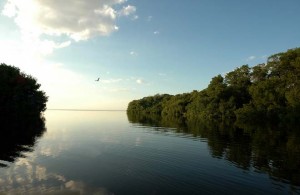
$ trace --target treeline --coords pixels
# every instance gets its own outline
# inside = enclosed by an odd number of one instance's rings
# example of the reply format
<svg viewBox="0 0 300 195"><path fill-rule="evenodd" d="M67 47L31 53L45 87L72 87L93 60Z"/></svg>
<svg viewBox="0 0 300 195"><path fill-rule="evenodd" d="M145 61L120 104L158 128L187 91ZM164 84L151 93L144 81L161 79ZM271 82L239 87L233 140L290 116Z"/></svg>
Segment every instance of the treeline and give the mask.
<svg viewBox="0 0 300 195"><path fill-rule="evenodd" d="M266 63L257 65L253 67L246 65L239 67L223 76L219 75L212 78L208 87L200 91L195 90L189 93L185 93L176 95L162 94L158 94L140 99L131 101L128 105L127 114L157 114L163 117L183 117L187 119L208 120L212 121L216 120L221 121L235 121L239 123L272 121L292 123L297 123L300 116L300 48L295 48L282 53L275 54L269 57Z"/></svg>
<svg viewBox="0 0 300 195"><path fill-rule="evenodd" d="M26 116L40 116L41 112L45 111L48 98L45 93L39 89L41 85L37 81L36 79L31 76L21 72L19 68L2 63L0 65L0 116L0 121L8 119L19 119Z"/></svg>
<svg viewBox="0 0 300 195"><path fill-rule="evenodd" d="M35 78L20 71L20 69L16 67L1 63L0 66L0 168L9 166L10 163L15 161L19 157L23 157L25 153L30 151L33 149L37 139L46 131L44 118L41 113L45 111L48 98L45 93L39 89L41 85L37 81Z"/></svg>

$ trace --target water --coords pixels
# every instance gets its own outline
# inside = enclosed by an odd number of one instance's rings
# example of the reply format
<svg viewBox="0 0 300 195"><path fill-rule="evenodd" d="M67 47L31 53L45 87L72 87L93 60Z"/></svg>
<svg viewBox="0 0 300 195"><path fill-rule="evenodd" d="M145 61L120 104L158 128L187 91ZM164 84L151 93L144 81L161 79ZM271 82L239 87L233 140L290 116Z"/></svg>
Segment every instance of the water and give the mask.
<svg viewBox="0 0 300 195"><path fill-rule="evenodd" d="M160 127L143 123L128 122L126 112L118 111L58 111L48 110L45 114L45 120L46 131L34 139L34 143L16 147L21 151L17 154L7 154L7 149L3 150L3 145L0 153L5 153L4 157L0 154L0 191L9 194L139 194L300 194L300 187L296 181L288 180L286 176L278 177L276 173L259 166L255 151L259 149L255 146L247 144L249 136L243 136L240 141L227 142L229 138L221 134L216 136L223 139L217 139L211 134L203 132L198 135L192 132L187 133L179 128L169 127ZM299 177L299 158L295 157L296 168L292 169L297 172L293 177ZM242 160L236 155L241 154Z"/></svg>

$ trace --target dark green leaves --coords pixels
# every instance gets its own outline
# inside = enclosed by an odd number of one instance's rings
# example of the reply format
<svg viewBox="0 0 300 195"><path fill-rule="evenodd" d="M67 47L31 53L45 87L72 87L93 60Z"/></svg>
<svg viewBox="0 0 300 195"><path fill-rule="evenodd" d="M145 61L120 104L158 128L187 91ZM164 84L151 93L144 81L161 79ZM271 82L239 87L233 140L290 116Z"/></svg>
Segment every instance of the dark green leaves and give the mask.
<svg viewBox="0 0 300 195"><path fill-rule="evenodd" d="M228 73L224 77L220 75L213 77L207 88L201 91L194 91L190 93L180 94L174 96L166 95L158 95L146 97L142 99L130 102L128 106L128 112L143 113L156 113L164 116L181 117L185 117L189 119L232 121L237 120L242 123L257 121L275 121L279 122L286 121L296 121L300 108L300 48L296 48L283 53L274 54L268 58L267 64L259 64L251 68L247 65L243 65Z"/></svg>

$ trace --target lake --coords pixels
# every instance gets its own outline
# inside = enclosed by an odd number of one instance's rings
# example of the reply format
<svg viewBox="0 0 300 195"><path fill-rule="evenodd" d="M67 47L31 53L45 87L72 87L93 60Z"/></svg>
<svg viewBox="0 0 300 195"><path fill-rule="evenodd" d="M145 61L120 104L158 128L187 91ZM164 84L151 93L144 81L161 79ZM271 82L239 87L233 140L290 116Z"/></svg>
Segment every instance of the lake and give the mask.
<svg viewBox="0 0 300 195"><path fill-rule="evenodd" d="M69 111L47 110L45 114L45 131L24 144L17 143L8 147L14 140L2 140L0 155L0 191L9 194L139 194L300 194L300 152L300 137L289 132L268 132L268 134L233 131L227 132L223 129L216 131L189 126L183 127L179 125L161 125L139 121L129 120L125 111ZM276 139L284 134L284 139Z"/></svg>

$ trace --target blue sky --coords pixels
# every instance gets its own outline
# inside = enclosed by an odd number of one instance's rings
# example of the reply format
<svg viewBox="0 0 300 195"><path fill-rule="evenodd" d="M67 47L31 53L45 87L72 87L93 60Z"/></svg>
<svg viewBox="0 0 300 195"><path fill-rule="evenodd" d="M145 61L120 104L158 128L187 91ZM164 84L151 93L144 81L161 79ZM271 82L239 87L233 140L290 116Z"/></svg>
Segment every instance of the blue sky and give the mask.
<svg viewBox="0 0 300 195"><path fill-rule="evenodd" d="M223 75L244 64L254 65L265 62L267 57L273 54L300 46L300 0L254 0L250 1L230 0L192 0L188 1L154 0L43 0L1 0L0 5L1 14L0 19L0 62L17 66L26 73L36 77L49 97L48 108L105 109L126 109L128 103L132 100L159 93L178 94L206 88L212 77L219 74ZM95 81L100 76L100 82Z"/></svg>

